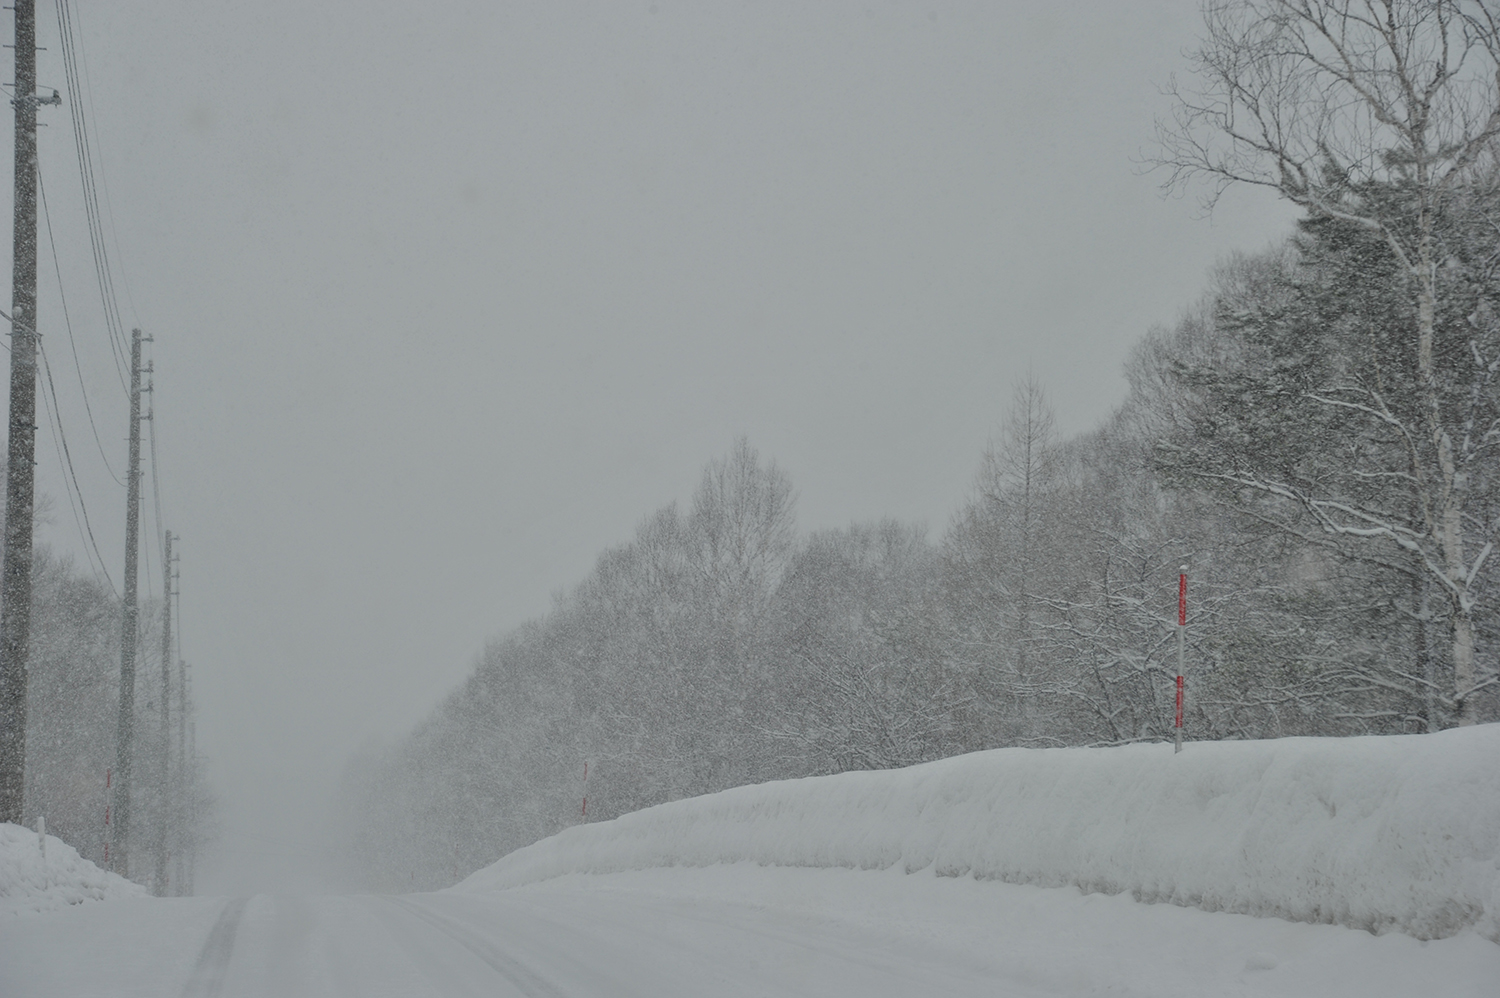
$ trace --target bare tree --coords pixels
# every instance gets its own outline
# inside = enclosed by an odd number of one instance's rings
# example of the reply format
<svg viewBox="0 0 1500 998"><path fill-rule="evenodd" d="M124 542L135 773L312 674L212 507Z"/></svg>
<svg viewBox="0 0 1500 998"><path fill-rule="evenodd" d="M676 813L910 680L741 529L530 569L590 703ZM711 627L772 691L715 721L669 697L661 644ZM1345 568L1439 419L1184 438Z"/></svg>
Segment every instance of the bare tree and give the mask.
<svg viewBox="0 0 1500 998"><path fill-rule="evenodd" d="M1206 177L1210 206L1231 183L1267 186L1319 218L1345 223L1376 235L1398 266L1412 310L1406 378L1414 405L1402 405L1378 379L1338 378L1300 390L1304 398L1399 436L1408 455L1407 467L1390 478L1393 487L1411 491L1419 515L1403 522L1379 507L1300 486L1248 467L1210 472L1224 481L1299 505L1326 534L1393 545L1417 561L1448 599L1458 722L1473 723L1472 696L1483 683L1476 673L1474 611L1496 524L1475 520L1471 489L1478 465L1500 442L1500 424L1488 414L1500 357L1494 321L1485 309L1456 310L1468 319L1444 325L1444 218L1477 207L1476 183L1492 175L1495 140L1500 134L1500 22L1489 0L1207 0L1203 7L1207 32L1194 58L1197 89L1169 88L1176 101L1174 118L1160 127L1160 164L1171 168L1169 187ZM1443 341L1456 339L1468 348L1455 350Z"/></svg>
<svg viewBox="0 0 1500 998"><path fill-rule="evenodd" d="M795 541L795 493L786 475L773 463L762 466L757 450L742 436L726 458L710 462L694 495L690 523L697 546L701 585L720 611L736 619L725 621L739 637L753 618L765 611L771 594L792 553Z"/></svg>
<svg viewBox="0 0 1500 998"><path fill-rule="evenodd" d="M950 599L954 607L955 645L960 657L967 660L989 698L1011 714L1000 730L987 736L987 742L1029 743L1036 734L1035 699L1039 694L1039 666L1035 659L1037 596L1057 567L1050 520L1057 518L1057 441L1054 430L1054 414L1039 383L1029 376L1014 385L1011 406L998 438L992 441L982 458L971 497L960 511L946 540Z"/></svg>
<svg viewBox="0 0 1500 998"><path fill-rule="evenodd" d="M925 529L887 521L814 534L797 554L778 594L779 648L789 667L769 693L777 703L776 736L808 747L822 768L836 771L909 765L963 750L957 729L973 698L968 686L943 660L939 643L930 639L939 566L935 550L925 541Z"/></svg>

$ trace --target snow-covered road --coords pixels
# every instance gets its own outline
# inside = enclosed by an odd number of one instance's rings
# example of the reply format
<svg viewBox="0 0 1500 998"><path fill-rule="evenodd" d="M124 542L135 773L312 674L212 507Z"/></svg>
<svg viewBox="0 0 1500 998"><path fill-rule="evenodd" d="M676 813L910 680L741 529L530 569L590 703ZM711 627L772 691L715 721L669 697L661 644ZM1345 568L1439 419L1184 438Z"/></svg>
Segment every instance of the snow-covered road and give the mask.
<svg viewBox="0 0 1500 998"><path fill-rule="evenodd" d="M1500 947L1472 933L1426 943L1404 936L1134 902L1127 897L903 873L769 868L742 865L570 876L505 891L386 896L133 899L81 906L0 923L0 994L10 998L111 995L337 996L703 996L1127 995L1490 996L1500 975Z"/></svg>

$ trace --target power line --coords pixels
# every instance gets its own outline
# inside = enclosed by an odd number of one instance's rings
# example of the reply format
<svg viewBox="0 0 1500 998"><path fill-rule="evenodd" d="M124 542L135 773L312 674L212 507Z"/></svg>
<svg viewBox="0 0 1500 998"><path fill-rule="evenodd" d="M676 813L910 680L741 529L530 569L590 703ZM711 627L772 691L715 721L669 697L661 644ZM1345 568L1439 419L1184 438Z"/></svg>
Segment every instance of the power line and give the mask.
<svg viewBox="0 0 1500 998"><path fill-rule="evenodd" d="M57 277L59 293L74 362L90 426L100 454L105 466L112 478L123 487L124 483L114 471L103 446L91 408L88 391L83 378L76 342L63 287L63 281L45 193L45 187L40 170L38 170L38 183L54 266Z"/></svg>
<svg viewBox="0 0 1500 998"><path fill-rule="evenodd" d="M96 169L88 118L84 106L85 97L92 101L91 93L86 92L83 82L86 71L82 49L82 33L77 26L74 12L69 0L57 0L56 6L71 115L84 198L91 247L110 340L121 385L125 387L123 364L125 337L108 249L99 193L101 184L107 189L102 169ZM153 395L152 413L146 417L151 422L152 474L156 533L163 538L165 529L161 516L159 472L155 446L154 399ZM146 554L147 570L147 593L151 592L151 555L148 547ZM111 232L115 230L111 214Z"/></svg>
<svg viewBox="0 0 1500 998"><path fill-rule="evenodd" d="M43 403L47 410L49 422L49 429L54 441L54 446L57 451L60 463L66 466L63 450L59 443L59 436L56 424L56 409L57 401L54 396L49 404L47 395L43 392ZM83 540L87 540L83 523L79 518L79 510L75 495L75 489L65 481L65 488L74 520L80 536ZM90 570L96 574L98 572L95 561L95 556L85 547L85 554L90 564Z"/></svg>
<svg viewBox="0 0 1500 998"><path fill-rule="evenodd" d="M89 120L92 109L92 93L85 85L87 70L82 35L70 0L56 0L56 8L68 96L92 254L108 334L121 386L131 395L124 376L126 340L110 257L99 190L102 185L106 195L104 207L110 211L110 230L118 253L118 238L107 196L108 189L102 166L96 167L95 141ZM157 456L153 394L152 412L146 417L150 424L152 478L156 533L163 538L165 529L161 513L159 461ZM152 589L151 556L149 546L146 552L148 594ZM95 425L94 430L102 455L104 451ZM84 382L79 364L80 386ZM120 483L111 466L110 473ZM78 355L74 344L75 364ZM85 100L90 110L85 112ZM135 360L129 366L134 370Z"/></svg>
<svg viewBox="0 0 1500 998"><path fill-rule="evenodd" d="M49 408L49 428L52 428L52 419L56 420L54 444L60 443L60 455L63 459L72 481L72 489L69 493L71 507L75 492L78 499L78 507L83 513L82 533L86 531L88 539L98 560L99 568L112 590L118 595L108 574L103 557L99 552L87 513L85 500L77 481L61 420L59 405L49 363L39 337L37 337L38 349L42 358L44 371L47 377L47 385L51 392L52 402ZM0 309L0 317L15 325L13 317ZM47 396L44 392L43 399L45 405ZM79 513L74 510L75 519Z"/></svg>
<svg viewBox="0 0 1500 998"><path fill-rule="evenodd" d="M56 6L63 52L66 83L69 92L70 118L73 126L90 236L106 319L117 360L123 364L125 337L114 292L112 274L103 237L102 223L99 212L93 153L86 116L83 107L74 20L69 0L57 0Z"/></svg>
<svg viewBox="0 0 1500 998"><path fill-rule="evenodd" d="M88 74L86 53L84 49L84 34L80 26L76 38L76 45L79 56L77 61L83 86L82 97L88 101L90 120L96 122L98 118L92 95L91 81ZM113 217L112 202L108 185L108 174L100 165L99 178L103 191L103 202L105 213L108 217L110 234L117 257L124 258L119 245L118 231ZM126 300L131 310L137 326L141 325L128 280L128 273L122 266L120 276L121 283L124 288ZM92 129L94 147L99 145L96 124ZM120 329L122 341L124 328Z"/></svg>
<svg viewBox="0 0 1500 998"><path fill-rule="evenodd" d="M99 570L106 580L115 596L119 595L107 571L106 563L98 548L88 515L82 491L78 483L71 456L67 443L49 360L39 339L39 347L52 401L49 411L55 419L57 437L60 441L62 454L72 483L73 491L77 493L78 506L82 511L83 526L87 533L87 539L98 561Z"/></svg>
<svg viewBox="0 0 1500 998"><path fill-rule="evenodd" d="M103 188L104 213L109 216L110 234L114 241L116 254L120 253L117 231L114 223L108 185L108 176L102 166L102 155L94 151L98 144L97 126L91 126L90 122L97 120L88 73L83 31L76 23L70 0L57 0L65 8L68 25L68 57L73 66L73 87L78 91L81 111L85 99L88 104L88 113L92 118L84 116L81 125L88 155L90 185L94 184L97 172L97 184ZM96 188L92 191L96 222L101 241L100 248L106 275L109 279L110 294L115 316L115 331L123 351L126 343L124 328L114 290L114 271L105 252L103 217L99 211L100 198ZM127 277L122 267L120 279L134 314L135 309ZM101 164L95 172L94 163L97 158Z"/></svg>
<svg viewBox="0 0 1500 998"><path fill-rule="evenodd" d="M72 10L68 0L57 0L56 6L72 122L94 264L111 345L122 389L129 395L125 374L125 338L106 247L97 191L96 175L82 98Z"/></svg>

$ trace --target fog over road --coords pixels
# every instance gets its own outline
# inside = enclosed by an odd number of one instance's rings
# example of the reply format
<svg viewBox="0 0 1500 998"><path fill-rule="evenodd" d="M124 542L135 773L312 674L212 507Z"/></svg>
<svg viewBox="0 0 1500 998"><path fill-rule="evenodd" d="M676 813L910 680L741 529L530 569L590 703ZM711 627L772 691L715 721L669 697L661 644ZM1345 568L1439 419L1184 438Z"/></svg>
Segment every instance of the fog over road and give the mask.
<svg viewBox="0 0 1500 998"><path fill-rule="evenodd" d="M948 966L942 949L915 937L874 938L849 926L739 904L561 892L556 894L480 897L446 895L318 897L276 896L120 904L133 927L171 920L178 928L153 936L150 961L123 956L110 967L103 960L25 968L25 954L13 954L1 975L7 995L128 993L195 996L279 995L404 996L525 996L531 998L595 995L930 994L994 994L993 981L969 968ZM116 942L123 927L113 922L104 937ZM1028 988L1011 994L1041 994Z"/></svg>
<svg viewBox="0 0 1500 998"><path fill-rule="evenodd" d="M98 995L207 996L527 996L531 998L806 995L810 996L1039 995L1270 996L1488 995L1500 973L1500 948L1472 933L1426 943L1404 936L1134 902L1128 895L1109 896L918 873L793 869L738 864L700 869L661 869L609 875L574 875L511 890L384 896L259 895L247 898L140 899L85 905L0 925L0 994L14 998Z"/></svg>

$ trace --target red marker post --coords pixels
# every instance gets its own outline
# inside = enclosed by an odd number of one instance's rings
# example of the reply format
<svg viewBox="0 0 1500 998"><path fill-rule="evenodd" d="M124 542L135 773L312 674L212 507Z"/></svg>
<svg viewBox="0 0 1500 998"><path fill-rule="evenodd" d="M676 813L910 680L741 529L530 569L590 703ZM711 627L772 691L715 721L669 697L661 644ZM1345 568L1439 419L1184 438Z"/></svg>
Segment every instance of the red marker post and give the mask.
<svg viewBox="0 0 1500 998"><path fill-rule="evenodd" d="M1182 751L1182 739L1184 708L1184 673L1185 651L1185 633L1187 606L1187 587L1186 566L1183 566L1179 578L1178 623L1177 632L1178 642L1178 666L1176 678L1175 743L1174 754Z"/></svg>

